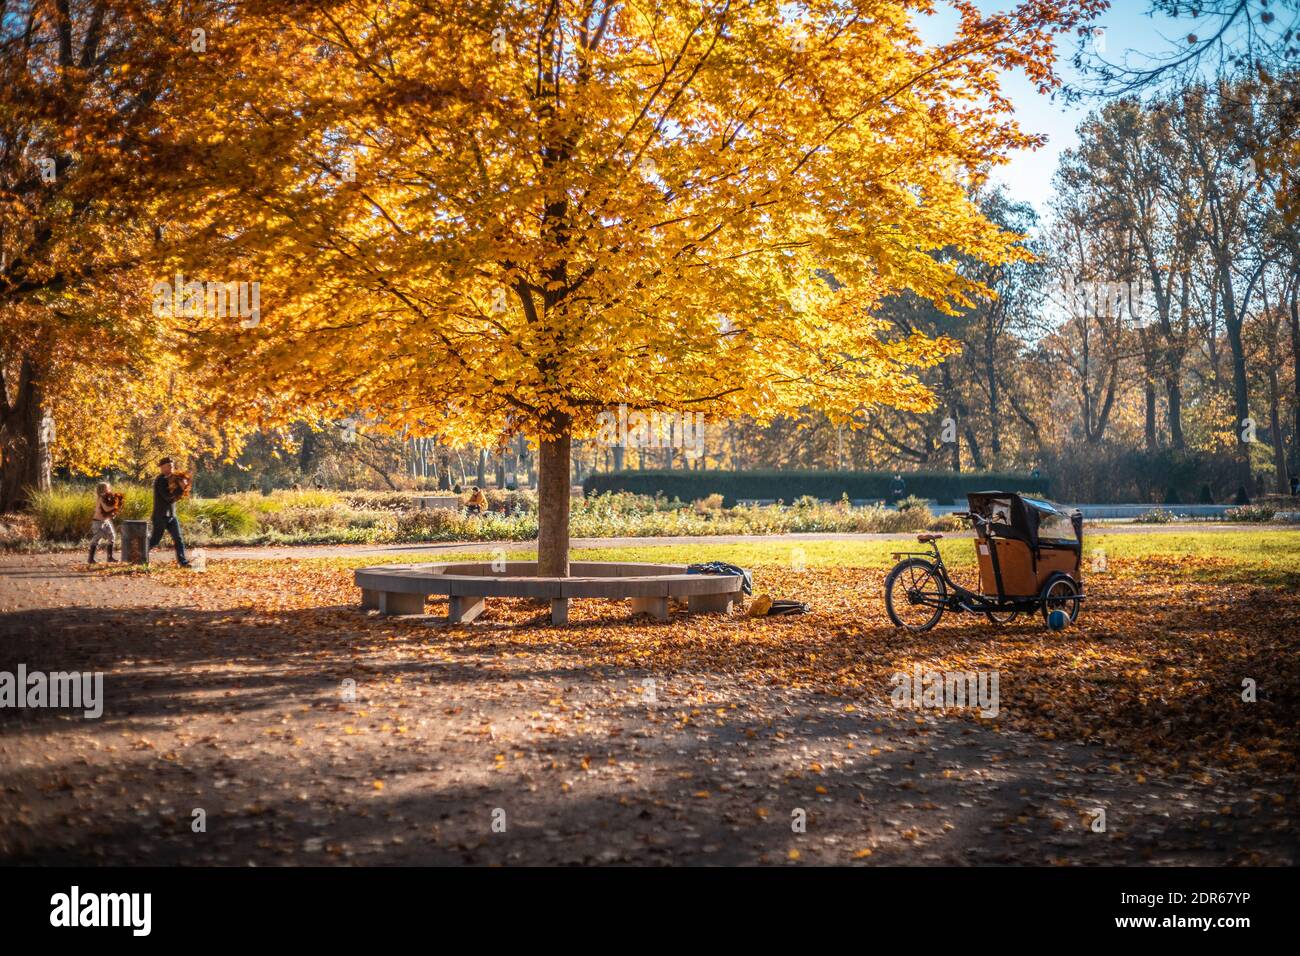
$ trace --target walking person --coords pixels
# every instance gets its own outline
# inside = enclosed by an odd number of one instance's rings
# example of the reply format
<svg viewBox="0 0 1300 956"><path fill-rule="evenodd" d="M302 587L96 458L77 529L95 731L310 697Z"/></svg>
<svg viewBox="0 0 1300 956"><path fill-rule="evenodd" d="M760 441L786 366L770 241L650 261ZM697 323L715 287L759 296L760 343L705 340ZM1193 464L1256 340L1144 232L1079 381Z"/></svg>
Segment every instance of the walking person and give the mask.
<svg viewBox="0 0 1300 956"><path fill-rule="evenodd" d="M161 541L165 530L171 538L175 548L177 564L182 567L189 568L190 564L186 557L180 526L175 511L175 503L185 493L174 494L169 479L174 470L173 458L165 457L160 462L160 473L154 481L153 492L152 528L149 543L149 550L155 548Z"/></svg>
<svg viewBox="0 0 1300 956"><path fill-rule="evenodd" d="M116 535L113 521L121 507L122 496L114 494L109 483L101 481L96 487L96 501L91 526L92 534L88 559L88 563L92 564L96 563L96 553L101 540L107 540L107 562L116 563L114 552Z"/></svg>

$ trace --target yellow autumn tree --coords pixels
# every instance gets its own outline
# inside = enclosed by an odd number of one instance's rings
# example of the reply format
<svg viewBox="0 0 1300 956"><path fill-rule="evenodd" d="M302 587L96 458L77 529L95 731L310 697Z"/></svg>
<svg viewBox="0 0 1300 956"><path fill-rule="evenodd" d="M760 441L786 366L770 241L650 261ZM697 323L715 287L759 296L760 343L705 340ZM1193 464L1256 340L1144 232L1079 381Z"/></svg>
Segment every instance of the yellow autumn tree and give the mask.
<svg viewBox="0 0 1300 956"><path fill-rule="evenodd" d="M504 2L323 2L311 5L253 0L211 36L204 80L178 100L177 131L207 153L189 194L174 206L187 238L176 264L199 282L259 282L261 307L256 322L227 310L193 309L183 315L232 415L284 422L305 412L363 412L379 426L475 438L524 432L539 443L539 574L567 574L570 443L617 407L765 418L814 406L847 423L875 403L922 410L933 402L915 373L952 353L951 342L895 334L872 314L883 298L906 289L951 310L986 292L958 275L941 248L996 263L1017 255L1014 238L985 221L966 197L964 179L1035 139L1017 128L998 86L1002 71L1021 69L1043 87L1052 86L1052 40L1095 10L1097 3L1033 0L996 16L957 1L950 40L925 43L916 21L934 12L931 0L832 0L804 3L692 0Z"/></svg>
<svg viewBox="0 0 1300 956"><path fill-rule="evenodd" d="M175 386L169 370L174 332L151 315L148 284L162 250L155 211L175 194L173 175L185 180L192 163L166 135L177 78L198 66L189 19L217 3L163 4L129 0L15 0L0 5L0 512L23 504L30 489L48 487L53 466L91 473L120 462L133 415L148 415L147 432L168 416L195 386ZM187 429L185 448L201 444L199 432Z"/></svg>

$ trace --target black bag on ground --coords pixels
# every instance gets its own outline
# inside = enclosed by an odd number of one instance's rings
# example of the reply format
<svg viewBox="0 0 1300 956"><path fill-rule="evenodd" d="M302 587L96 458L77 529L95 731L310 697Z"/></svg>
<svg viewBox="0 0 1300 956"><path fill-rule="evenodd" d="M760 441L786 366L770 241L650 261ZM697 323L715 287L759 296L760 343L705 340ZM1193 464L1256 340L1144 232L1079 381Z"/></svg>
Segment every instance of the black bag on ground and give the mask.
<svg viewBox="0 0 1300 956"><path fill-rule="evenodd" d="M721 574L738 575L742 577L742 584L743 594L752 595L752 578L750 572L737 566L719 561L693 564L687 566L687 574Z"/></svg>
<svg viewBox="0 0 1300 956"><path fill-rule="evenodd" d="M792 615L808 613L811 609L807 603L791 600L782 599L773 601L771 606L767 612L767 616L788 615Z"/></svg>

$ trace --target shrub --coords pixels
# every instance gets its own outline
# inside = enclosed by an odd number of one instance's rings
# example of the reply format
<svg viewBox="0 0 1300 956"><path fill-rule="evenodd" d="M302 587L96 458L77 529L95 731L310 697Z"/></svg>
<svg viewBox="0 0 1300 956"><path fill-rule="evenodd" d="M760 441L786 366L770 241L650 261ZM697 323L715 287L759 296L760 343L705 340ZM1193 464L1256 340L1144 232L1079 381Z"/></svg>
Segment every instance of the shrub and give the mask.
<svg viewBox="0 0 1300 956"><path fill-rule="evenodd" d="M1166 509L1155 509L1135 517L1134 522L1138 524L1164 524L1174 522L1178 520L1177 516L1172 512Z"/></svg>
<svg viewBox="0 0 1300 956"><path fill-rule="evenodd" d="M1277 508L1267 504L1250 504L1228 509L1223 516L1225 521L1240 522L1267 522L1272 520L1277 512Z"/></svg>
<svg viewBox="0 0 1300 956"><path fill-rule="evenodd" d="M251 535L258 529L258 518L244 503L232 497L227 498L209 499L186 499L187 505L183 503L178 509L178 516L196 522L214 537L239 537Z"/></svg>
<svg viewBox="0 0 1300 956"><path fill-rule="evenodd" d="M397 513L417 510L414 497L411 493L387 491L383 492L363 491L351 491L342 493L343 502L350 508L367 511L380 510Z"/></svg>
<svg viewBox="0 0 1300 956"><path fill-rule="evenodd" d="M484 491L488 501L488 510L494 512L501 512L509 515L526 513L534 515L537 511L537 500L536 493L527 491L490 489Z"/></svg>
<svg viewBox="0 0 1300 956"><path fill-rule="evenodd" d="M728 507L741 499L772 499L793 500L803 494L830 501L846 496L853 500L890 500L893 472L805 471L628 471L590 475L582 484L586 495L624 491L692 502L720 493ZM1048 480L1019 474L995 473L911 472L902 474L909 494L944 502L960 499L967 493L995 488L1047 495Z"/></svg>
<svg viewBox="0 0 1300 956"><path fill-rule="evenodd" d="M259 514L269 514L291 509L310 509L329 508L340 503L339 496L333 492L317 489L290 490L277 491L264 495L257 492L245 492L220 496L224 500L236 501L247 510Z"/></svg>
<svg viewBox="0 0 1300 956"><path fill-rule="evenodd" d="M335 503L320 507L289 507L257 516L257 523L263 531L270 531L285 535L298 535L328 531L335 528L375 528L391 518L390 511L355 511L346 506Z"/></svg>
<svg viewBox="0 0 1300 956"><path fill-rule="evenodd" d="M399 515L393 529L393 540L400 542L498 540L529 540L537 536L537 519L535 514L524 513L508 516L491 512L478 516L465 515L446 509L426 509Z"/></svg>
<svg viewBox="0 0 1300 956"><path fill-rule="evenodd" d="M456 525L457 514L449 509L436 508L417 510L400 514L397 518L394 531L396 540L403 542L439 540L445 537Z"/></svg>
<svg viewBox="0 0 1300 956"><path fill-rule="evenodd" d="M151 487L131 485L131 486L115 486L114 490L124 494L123 508L118 516L120 520L146 520L151 517L153 496Z"/></svg>
<svg viewBox="0 0 1300 956"><path fill-rule="evenodd" d="M723 495L715 493L698 500L694 502L694 507L697 512L704 513L708 513L720 511L723 507Z"/></svg>
<svg viewBox="0 0 1300 956"><path fill-rule="evenodd" d="M968 530L970 525L967 520L950 513L935 518L928 526L927 530L946 533Z"/></svg>
<svg viewBox="0 0 1300 956"><path fill-rule="evenodd" d="M56 485L48 490L34 492L30 497L30 510L43 538L54 541L75 541L88 536L94 509L93 492L61 485Z"/></svg>
<svg viewBox="0 0 1300 956"><path fill-rule="evenodd" d="M77 541L88 537L95 506L94 486L57 483L51 489L34 493L30 500L30 512L42 539L53 541ZM152 511L152 488L135 485L115 485L114 490L124 495L123 506L117 520L144 520L149 518Z"/></svg>

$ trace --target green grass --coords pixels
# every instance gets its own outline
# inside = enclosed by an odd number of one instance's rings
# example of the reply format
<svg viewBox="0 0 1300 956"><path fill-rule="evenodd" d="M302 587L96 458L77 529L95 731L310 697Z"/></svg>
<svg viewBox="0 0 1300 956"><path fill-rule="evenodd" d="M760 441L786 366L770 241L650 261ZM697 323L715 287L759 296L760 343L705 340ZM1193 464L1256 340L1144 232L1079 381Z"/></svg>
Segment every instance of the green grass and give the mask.
<svg viewBox="0 0 1300 956"><path fill-rule="evenodd" d="M1228 583L1256 583L1262 586L1294 586L1300 582L1300 531L1239 531L1230 532L1148 533L1111 532L1085 537L1085 575L1098 551L1104 552L1108 564L1117 563L1127 571L1141 573L1141 559L1160 559L1159 573L1168 579ZM851 541L757 542L598 548L574 550L572 560L613 560L681 564L720 560L746 567L791 565L798 556L807 568L848 568L885 569L895 564L894 552L925 550L914 541ZM434 552L413 550L376 556L306 559L327 566L348 568L387 563L487 560L484 552ZM954 538L940 543L946 565L955 569L969 569L975 564L974 545L970 538ZM536 558L536 549L505 549L509 560L531 560Z"/></svg>
<svg viewBox="0 0 1300 956"><path fill-rule="evenodd" d="M1300 571L1300 531L1244 531L1238 532L1138 533L1109 532L1097 535L1085 535L1085 570L1091 563L1096 552L1104 552L1107 562L1137 560L1150 557L1203 559L1225 561L1238 568L1265 571ZM720 544L680 546L594 549L575 552L575 558L594 560L637 560L684 563L707 560L721 560L740 565L790 565L798 548L807 567L888 568L896 562L895 552L925 552L928 547L909 540L886 541L826 541ZM952 538L939 543L946 565L957 568L975 565L974 543L970 538Z"/></svg>

